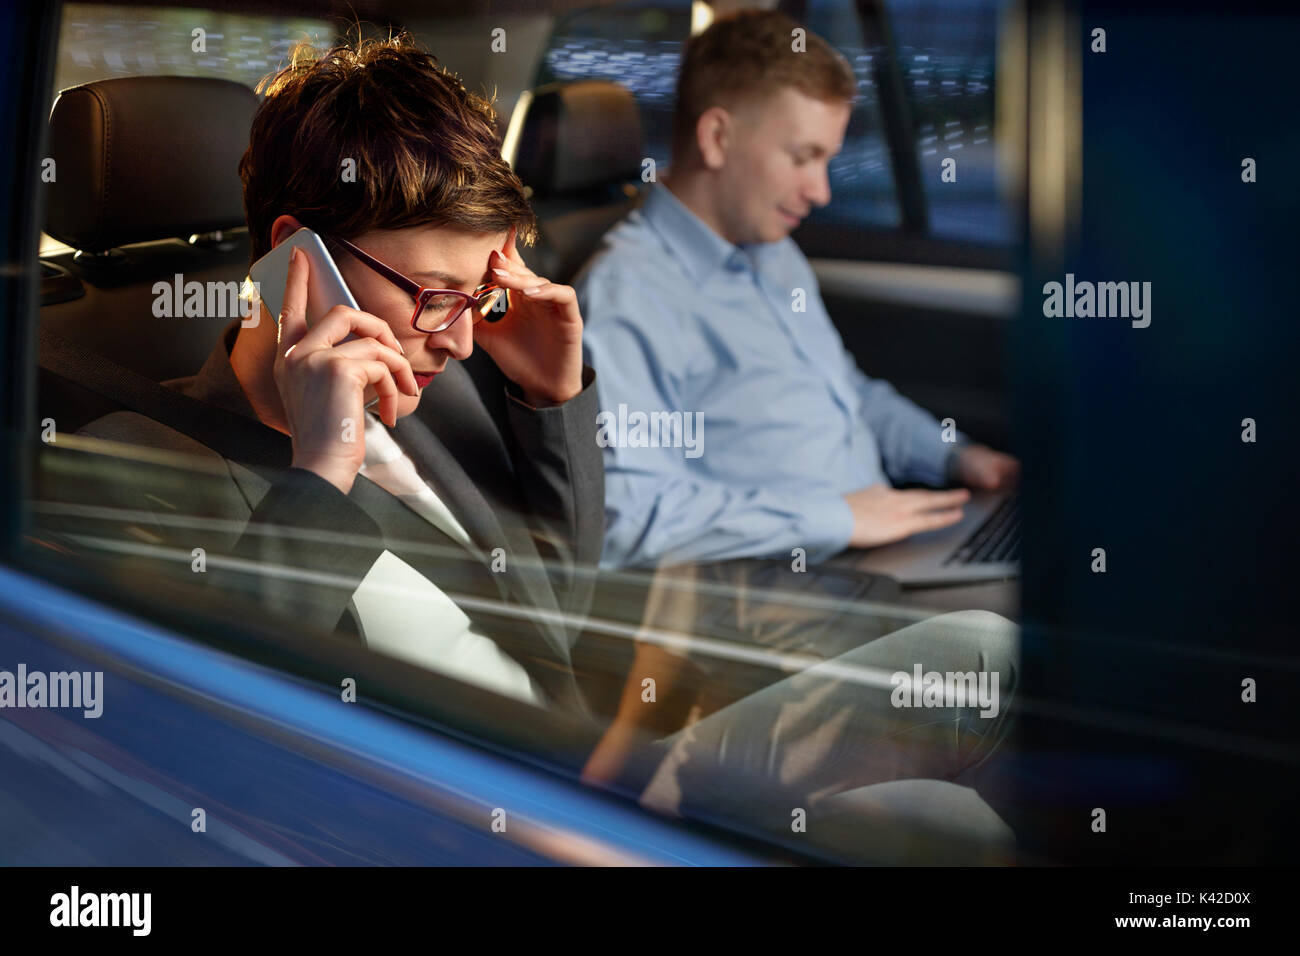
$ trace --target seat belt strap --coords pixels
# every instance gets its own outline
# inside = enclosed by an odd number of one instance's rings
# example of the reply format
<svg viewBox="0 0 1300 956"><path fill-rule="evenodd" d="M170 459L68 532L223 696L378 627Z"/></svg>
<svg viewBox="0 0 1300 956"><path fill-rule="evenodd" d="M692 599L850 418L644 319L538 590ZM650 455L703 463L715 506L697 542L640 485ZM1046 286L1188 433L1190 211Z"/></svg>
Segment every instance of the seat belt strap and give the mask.
<svg viewBox="0 0 1300 956"><path fill-rule="evenodd" d="M204 402L159 384L140 374L82 348L46 329L40 329L38 345L39 365L48 372L88 389L129 410L134 411L192 438L226 458L246 464L285 469L291 466L292 450L284 435L257 421Z"/></svg>

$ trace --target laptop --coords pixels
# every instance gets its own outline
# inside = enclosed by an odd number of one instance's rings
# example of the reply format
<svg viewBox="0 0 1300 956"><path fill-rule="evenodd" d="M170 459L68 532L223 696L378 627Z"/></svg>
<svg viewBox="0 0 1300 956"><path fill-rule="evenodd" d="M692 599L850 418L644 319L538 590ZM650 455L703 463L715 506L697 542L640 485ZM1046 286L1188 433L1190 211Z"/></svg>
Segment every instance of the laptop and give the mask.
<svg viewBox="0 0 1300 956"><path fill-rule="evenodd" d="M1015 492L1005 493L975 492L963 509L963 518L957 525L915 535L902 541L871 549L853 549L844 553L839 562L861 570L892 577L905 587L963 584L1012 578L1019 575L1020 543L1020 520L1019 497Z"/></svg>

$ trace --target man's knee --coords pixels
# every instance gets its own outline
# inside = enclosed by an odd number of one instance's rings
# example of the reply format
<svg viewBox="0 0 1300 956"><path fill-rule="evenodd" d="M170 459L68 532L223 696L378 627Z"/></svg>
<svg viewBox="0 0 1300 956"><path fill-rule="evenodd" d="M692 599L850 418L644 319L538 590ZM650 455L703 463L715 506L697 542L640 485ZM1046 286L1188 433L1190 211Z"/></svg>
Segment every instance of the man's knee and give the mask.
<svg viewBox="0 0 1300 956"><path fill-rule="evenodd" d="M1019 671L1019 628L1011 621L994 612L982 610L964 610L944 614L924 622L941 642L947 644L962 657L974 661L974 669L1008 675L1008 679Z"/></svg>

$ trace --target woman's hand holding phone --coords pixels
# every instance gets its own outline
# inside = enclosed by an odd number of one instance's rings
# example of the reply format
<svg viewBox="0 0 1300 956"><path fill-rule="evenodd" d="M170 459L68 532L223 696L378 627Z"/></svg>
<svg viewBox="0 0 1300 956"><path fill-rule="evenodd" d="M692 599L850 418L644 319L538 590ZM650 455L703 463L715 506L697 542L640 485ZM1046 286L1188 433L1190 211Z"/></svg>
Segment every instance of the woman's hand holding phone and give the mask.
<svg viewBox="0 0 1300 956"><path fill-rule="evenodd" d="M510 230L503 253L493 251L489 263L495 283L511 291L511 307L503 318L496 322L482 322L474 327L475 342L487 351L504 375L521 388L526 399L535 406L562 404L582 391L582 320L574 289L570 286L551 283L532 272L524 263L515 246L515 229Z"/></svg>
<svg viewBox="0 0 1300 956"><path fill-rule="evenodd" d="M293 444L293 466L311 471L348 494L365 459L364 416L366 389L371 385L378 395L378 416L391 427L395 424L399 394L419 395L412 369L389 325L374 315L340 305L330 310L309 330L306 320L310 265L308 257L296 248L290 258L283 307L278 319L279 333L274 373Z"/></svg>

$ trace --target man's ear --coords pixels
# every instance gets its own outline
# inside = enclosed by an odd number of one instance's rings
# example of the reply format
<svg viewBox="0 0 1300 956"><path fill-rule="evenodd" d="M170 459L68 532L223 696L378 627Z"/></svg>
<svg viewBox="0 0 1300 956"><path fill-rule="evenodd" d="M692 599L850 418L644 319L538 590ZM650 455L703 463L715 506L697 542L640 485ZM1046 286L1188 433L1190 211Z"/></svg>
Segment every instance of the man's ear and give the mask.
<svg viewBox="0 0 1300 956"><path fill-rule="evenodd" d="M271 243L272 249L283 241L301 228L303 224L291 215L281 215L274 220L271 230Z"/></svg>
<svg viewBox="0 0 1300 956"><path fill-rule="evenodd" d="M697 120L696 129L696 144L705 167L712 170L720 169L724 165L734 130L734 118L725 108L715 105L705 110Z"/></svg>

